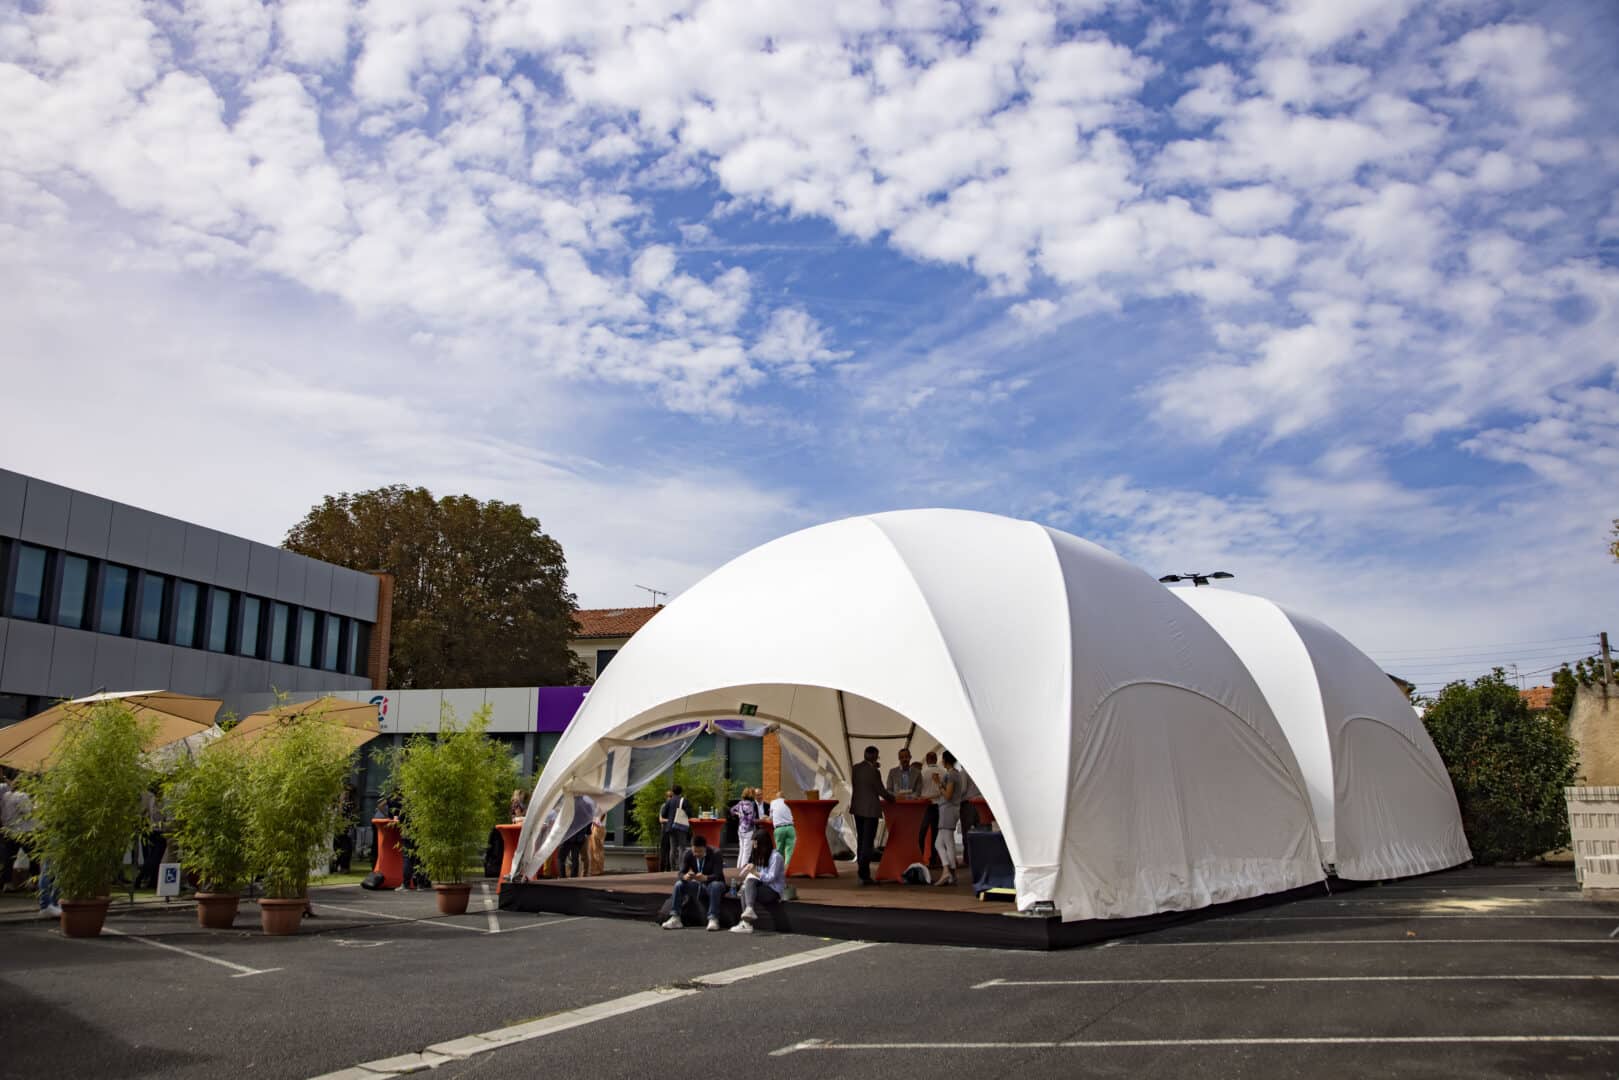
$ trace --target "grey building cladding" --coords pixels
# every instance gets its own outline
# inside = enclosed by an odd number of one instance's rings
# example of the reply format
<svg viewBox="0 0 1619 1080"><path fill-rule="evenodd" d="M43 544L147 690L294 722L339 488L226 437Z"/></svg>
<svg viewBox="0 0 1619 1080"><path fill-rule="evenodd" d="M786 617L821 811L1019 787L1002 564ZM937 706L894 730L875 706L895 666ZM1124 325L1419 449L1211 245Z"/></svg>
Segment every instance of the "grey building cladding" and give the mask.
<svg viewBox="0 0 1619 1080"><path fill-rule="evenodd" d="M103 690L162 689L209 696L270 691L363 690L373 685L366 674L369 637L377 616L378 582L374 576L0 469L0 725L22 718L55 700Z"/></svg>

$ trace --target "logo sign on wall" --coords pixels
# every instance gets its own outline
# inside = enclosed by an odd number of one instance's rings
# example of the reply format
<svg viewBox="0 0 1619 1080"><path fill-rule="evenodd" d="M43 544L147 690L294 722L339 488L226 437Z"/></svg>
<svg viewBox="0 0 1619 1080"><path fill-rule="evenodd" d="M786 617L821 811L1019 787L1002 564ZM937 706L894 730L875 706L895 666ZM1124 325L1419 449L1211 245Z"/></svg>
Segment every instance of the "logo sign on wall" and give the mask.
<svg viewBox="0 0 1619 1080"><path fill-rule="evenodd" d="M369 699L369 703L377 708L377 719L380 729L386 730L388 726L387 716L389 705L388 696L379 694Z"/></svg>

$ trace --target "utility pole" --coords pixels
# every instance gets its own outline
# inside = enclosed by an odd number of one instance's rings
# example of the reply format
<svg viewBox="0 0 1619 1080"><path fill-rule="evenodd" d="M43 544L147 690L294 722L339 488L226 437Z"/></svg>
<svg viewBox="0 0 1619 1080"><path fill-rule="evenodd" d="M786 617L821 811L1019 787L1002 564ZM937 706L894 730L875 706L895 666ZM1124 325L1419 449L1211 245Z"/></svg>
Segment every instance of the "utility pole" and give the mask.
<svg viewBox="0 0 1619 1080"><path fill-rule="evenodd" d="M1605 701L1609 692L1609 687L1613 680L1612 662L1608 635L1606 631L1602 631L1599 636L1604 668L1603 693Z"/></svg>

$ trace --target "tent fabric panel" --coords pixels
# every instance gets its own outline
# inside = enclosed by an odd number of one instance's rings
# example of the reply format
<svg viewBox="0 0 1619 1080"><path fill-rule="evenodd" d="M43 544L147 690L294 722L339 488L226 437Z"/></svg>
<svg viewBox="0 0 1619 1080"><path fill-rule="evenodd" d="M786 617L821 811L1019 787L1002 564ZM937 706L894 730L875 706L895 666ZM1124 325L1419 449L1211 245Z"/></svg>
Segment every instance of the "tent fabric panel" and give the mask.
<svg viewBox="0 0 1619 1080"><path fill-rule="evenodd" d="M536 800L547 805L566 784L576 762L588 756L592 745L628 717L719 687L751 684L837 688L882 704L903 715L922 718L946 746L973 747L978 738L951 661L924 598L888 537L868 519L854 518L819 526L775 540L738 557L683 594L631 638L595 685L552 754L536 785ZM844 742L836 708L816 708L810 716L797 706L807 732L835 750ZM535 833L526 822L518 851L532 854Z"/></svg>
<svg viewBox="0 0 1619 1080"><path fill-rule="evenodd" d="M1297 630L1282 609L1267 599L1226 589L1190 587L1170 590L1174 596L1192 608L1216 630L1243 662L1263 693L1294 752L1311 799L1324 859L1329 865L1335 861L1335 788L1332 752L1316 668Z"/></svg>
<svg viewBox="0 0 1619 1080"><path fill-rule="evenodd" d="M1336 870L1341 877L1371 880L1408 876L1456 865L1472 858L1461 827L1459 807L1444 763L1411 703L1374 662L1339 633L1311 617L1288 611L1288 618L1309 655L1320 689L1334 769L1335 809L1337 820L1352 822L1336 845Z"/></svg>
<svg viewBox="0 0 1619 1080"><path fill-rule="evenodd" d="M1436 775L1418 748L1405 735L1377 719L1353 716L1335 730L1334 758L1343 763L1338 773L1342 857L1335 868L1339 878L1372 881L1411 876L1456 866L1471 858L1448 775L1442 770Z"/></svg>
<svg viewBox="0 0 1619 1080"><path fill-rule="evenodd" d="M1068 777L1071 654L1067 595L1053 586L1061 575L1048 534L1040 525L984 513L956 512L949 514L949 542L940 544L941 524L936 514L904 512L875 515L872 519L890 539L929 607L973 721L965 737L944 738L929 715L912 713L909 717L938 735L1000 815L1012 861L1019 866L1057 868L1061 854L1061 818L1049 810L1060 802ZM1020 907L1054 899L1055 873L1046 878L1027 877L1017 899Z"/></svg>
<svg viewBox="0 0 1619 1080"><path fill-rule="evenodd" d="M1306 794L1291 767L1247 722L1220 703L1191 688L1148 682L1126 686L1109 696L1098 709L1078 757L1068 799L1063 870L1057 905L1064 921L1095 918L1124 918L1164 911L1185 910L1286 890L1324 879Z"/></svg>

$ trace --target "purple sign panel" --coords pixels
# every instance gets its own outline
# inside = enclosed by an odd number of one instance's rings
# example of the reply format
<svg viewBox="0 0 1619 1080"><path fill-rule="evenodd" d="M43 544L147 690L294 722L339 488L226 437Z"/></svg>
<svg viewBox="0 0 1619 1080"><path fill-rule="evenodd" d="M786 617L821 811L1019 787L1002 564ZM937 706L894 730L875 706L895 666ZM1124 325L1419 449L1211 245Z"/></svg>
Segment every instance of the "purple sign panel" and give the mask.
<svg viewBox="0 0 1619 1080"><path fill-rule="evenodd" d="M537 704L536 733L558 733L563 732L582 704L590 688L583 686L541 687L537 689Z"/></svg>

